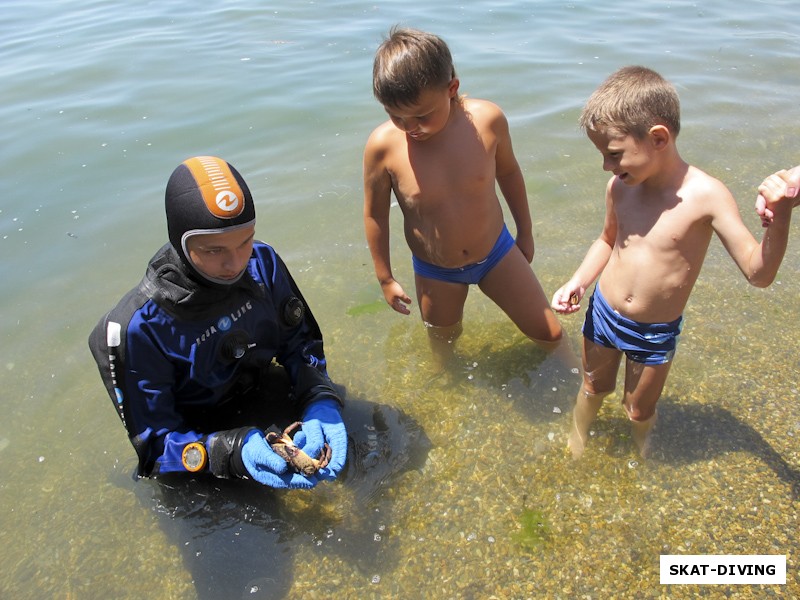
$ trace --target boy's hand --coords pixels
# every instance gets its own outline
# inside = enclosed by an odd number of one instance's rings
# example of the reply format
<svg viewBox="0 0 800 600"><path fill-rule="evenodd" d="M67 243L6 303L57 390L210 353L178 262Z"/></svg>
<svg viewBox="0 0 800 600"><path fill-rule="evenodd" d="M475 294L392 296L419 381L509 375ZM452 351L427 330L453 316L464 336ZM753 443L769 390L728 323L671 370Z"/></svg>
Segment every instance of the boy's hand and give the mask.
<svg viewBox="0 0 800 600"><path fill-rule="evenodd" d="M755 209L762 221L762 227L768 227L773 221L775 204L784 199L789 200L794 199L793 207L800 205L800 165L790 170L782 170L766 178L758 188L759 193L755 205Z"/></svg>
<svg viewBox="0 0 800 600"><path fill-rule="evenodd" d="M393 310L402 314L409 315L410 311L407 305L411 304L411 298L405 294L404 290L396 280L392 279L387 282L381 284L386 302L391 306Z"/></svg>
<svg viewBox="0 0 800 600"><path fill-rule="evenodd" d="M580 301L585 293L585 289L578 285L570 281L559 289L554 295L551 304L552 309L556 312L563 314L571 314L581 309Z"/></svg>

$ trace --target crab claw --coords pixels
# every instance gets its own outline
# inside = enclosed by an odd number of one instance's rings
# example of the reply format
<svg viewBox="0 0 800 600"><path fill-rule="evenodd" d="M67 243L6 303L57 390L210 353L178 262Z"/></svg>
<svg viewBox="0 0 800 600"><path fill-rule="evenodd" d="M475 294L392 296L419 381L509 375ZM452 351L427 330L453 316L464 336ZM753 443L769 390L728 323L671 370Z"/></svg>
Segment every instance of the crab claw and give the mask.
<svg viewBox="0 0 800 600"><path fill-rule="evenodd" d="M290 437L284 433L279 434L275 432L269 431L266 436L266 441L271 445L282 445L288 447L296 447L291 437Z"/></svg>
<svg viewBox="0 0 800 600"><path fill-rule="evenodd" d="M318 469L326 467L329 463L331 458L332 452L330 447L328 443L325 443L318 459Z"/></svg>

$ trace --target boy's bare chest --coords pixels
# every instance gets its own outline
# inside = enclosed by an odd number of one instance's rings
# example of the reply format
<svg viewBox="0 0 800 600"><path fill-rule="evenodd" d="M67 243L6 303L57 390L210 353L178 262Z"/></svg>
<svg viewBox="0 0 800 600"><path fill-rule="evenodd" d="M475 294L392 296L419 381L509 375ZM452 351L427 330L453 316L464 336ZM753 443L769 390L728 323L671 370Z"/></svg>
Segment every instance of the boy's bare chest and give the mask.
<svg viewBox="0 0 800 600"><path fill-rule="evenodd" d="M389 168L392 178L392 182L399 201L408 205L427 205L432 208L439 202L451 201L458 197L483 195L494 188L495 174L495 163L494 148L486 146L481 140L474 137L450 140L457 143L415 144L407 146L394 154Z"/></svg>
<svg viewBox="0 0 800 600"><path fill-rule="evenodd" d="M618 246L622 249L644 245L664 251L673 250L681 251L688 247L704 246L711 237L712 231L709 221L701 216L690 203L678 200L666 203L617 202L615 206L615 215L617 220Z"/></svg>

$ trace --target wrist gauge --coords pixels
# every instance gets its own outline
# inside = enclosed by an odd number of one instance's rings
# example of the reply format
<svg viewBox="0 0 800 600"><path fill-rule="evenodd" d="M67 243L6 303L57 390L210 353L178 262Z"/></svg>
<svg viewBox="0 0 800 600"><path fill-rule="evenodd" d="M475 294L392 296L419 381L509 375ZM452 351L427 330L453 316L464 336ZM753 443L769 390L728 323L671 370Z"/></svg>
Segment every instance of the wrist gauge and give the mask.
<svg viewBox="0 0 800 600"><path fill-rule="evenodd" d="M183 466L186 470L193 473L201 470L206 466L207 460L207 452L203 444L197 442L193 442L186 445L182 452L182 457L181 457Z"/></svg>

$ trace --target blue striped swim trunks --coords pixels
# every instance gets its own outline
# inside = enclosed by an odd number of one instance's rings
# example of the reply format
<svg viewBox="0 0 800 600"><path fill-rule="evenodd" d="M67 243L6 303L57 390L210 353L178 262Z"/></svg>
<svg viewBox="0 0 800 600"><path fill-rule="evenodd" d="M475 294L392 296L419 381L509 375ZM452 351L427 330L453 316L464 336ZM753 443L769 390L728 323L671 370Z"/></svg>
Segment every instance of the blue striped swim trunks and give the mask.
<svg viewBox="0 0 800 600"><path fill-rule="evenodd" d="M622 351L633 362L650 365L666 364L673 359L682 325L683 316L669 323L642 323L626 318L611 308L602 295L597 284L589 304L582 331L585 338L597 344Z"/></svg>

